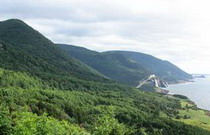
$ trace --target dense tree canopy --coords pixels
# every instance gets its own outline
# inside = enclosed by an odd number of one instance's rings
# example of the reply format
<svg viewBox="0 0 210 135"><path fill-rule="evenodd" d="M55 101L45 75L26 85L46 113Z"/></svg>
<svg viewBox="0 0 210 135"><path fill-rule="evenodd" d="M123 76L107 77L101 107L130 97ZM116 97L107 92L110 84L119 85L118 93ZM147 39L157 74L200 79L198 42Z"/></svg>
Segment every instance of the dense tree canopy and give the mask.
<svg viewBox="0 0 210 135"><path fill-rule="evenodd" d="M137 134L163 134L167 135L194 134L209 134L209 132L197 127L193 127L182 123L171 120L172 117L176 117L178 113L177 109L181 108L179 100L165 97L159 94L144 92L134 89L130 89L127 91L123 91L118 89L114 90L96 91L62 91L46 86L38 79L29 76L25 73L11 71L0 69L0 106L1 110L0 115L1 119L0 122L0 126L2 134L52 134L54 133L62 135L67 134L84 134L105 135L114 134L118 135ZM164 113L165 117L161 117Z"/></svg>
<svg viewBox="0 0 210 135"><path fill-rule="evenodd" d="M17 20L8 20L10 21L0 22L0 134L3 135L91 135L209 135L210 131L197 127L178 122L175 118L181 117L178 110L182 108L179 99L165 95L149 92L144 92L128 86L116 83L110 80L103 75L92 69L86 65L68 56L50 41L27 25L21 21Z"/></svg>

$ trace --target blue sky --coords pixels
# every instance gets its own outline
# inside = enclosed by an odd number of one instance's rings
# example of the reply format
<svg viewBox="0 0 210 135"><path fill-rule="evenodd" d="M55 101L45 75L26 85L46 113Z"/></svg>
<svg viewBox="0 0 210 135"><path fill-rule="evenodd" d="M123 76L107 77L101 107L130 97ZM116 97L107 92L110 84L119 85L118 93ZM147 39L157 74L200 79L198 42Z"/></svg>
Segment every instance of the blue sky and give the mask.
<svg viewBox="0 0 210 135"><path fill-rule="evenodd" d="M21 19L39 31L54 42L59 43L73 44L85 47L90 49L99 51L114 50L127 50L147 53L163 59L168 60L190 73L210 73L210 19L210 2L207 0L115 0L117 1L109 0L8 0L6 1L0 0L0 19L3 20L11 18L16 18Z"/></svg>

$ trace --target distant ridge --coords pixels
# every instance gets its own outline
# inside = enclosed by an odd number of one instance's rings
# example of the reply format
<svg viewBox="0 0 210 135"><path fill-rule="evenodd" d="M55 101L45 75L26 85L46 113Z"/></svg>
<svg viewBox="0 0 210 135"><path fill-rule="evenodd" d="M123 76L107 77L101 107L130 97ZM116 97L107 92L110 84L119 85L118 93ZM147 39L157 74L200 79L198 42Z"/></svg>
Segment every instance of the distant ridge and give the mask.
<svg viewBox="0 0 210 135"><path fill-rule="evenodd" d="M112 79L122 83L125 83L133 86L138 85L138 82L143 78L147 78L150 74L144 67L121 54L114 53L112 54L105 53L101 53L94 51L89 50L85 48L69 45L61 45L60 43L59 47L69 53L69 55L83 62L96 70L101 73Z"/></svg>
<svg viewBox="0 0 210 135"><path fill-rule="evenodd" d="M69 55L75 53L79 56L97 64L95 65L104 69L111 75L116 75L117 79L131 83L140 78L146 76L148 83L155 83L156 86L160 84L159 79L156 75L151 75L151 72L134 60L123 54L112 52L100 53L88 50L84 48L75 49L69 54L59 48L59 47L22 21L13 19L8 21L0 22L0 103L0 135L20 135L24 134L31 135L69 135L67 134L82 135L140 135L144 134L153 135L210 135L209 131L210 123L208 123L209 116L207 111L199 109L192 101L188 100L186 96L178 95L168 95L152 92L153 87L145 87L151 92L146 92L139 89L118 83L109 79L101 73ZM194 120L195 112L200 116Z"/></svg>
<svg viewBox="0 0 210 135"><path fill-rule="evenodd" d="M136 52L122 51L111 51L99 53L99 52L94 51L86 49L86 48L74 46L73 45L57 44L59 45L61 49L65 50L71 56L83 62L96 70L101 73L114 80L131 85L136 86L140 80L145 79L150 75L153 74L170 83L176 83L181 80L185 80L185 81L192 78L192 76L171 63L167 61L162 60L150 55Z"/></svg>
<svg viewBox="0 0 210 135"><path fill-rule="evenodd" d="M184 71L175 65L168 61L162 60L151 55L146 54L137 52L125 51L110 51L108 52L104 52L107 53L111 54L114 53L121 54L130 59L131 59L141 65L145 68L151 73L152 73L169 82L170 83L175 83L179 81L179 80L184 81L182 80L186 81L193 78L192 75L189 74Z"/></svg>

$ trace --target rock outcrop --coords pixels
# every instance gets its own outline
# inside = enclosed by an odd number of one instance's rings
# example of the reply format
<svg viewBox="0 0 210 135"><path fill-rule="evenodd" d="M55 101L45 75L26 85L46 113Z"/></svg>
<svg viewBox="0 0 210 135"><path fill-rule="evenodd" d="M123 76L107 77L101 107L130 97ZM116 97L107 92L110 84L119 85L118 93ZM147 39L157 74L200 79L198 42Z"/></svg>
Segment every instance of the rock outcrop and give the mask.
<svg viewBox="0 0 210 135"><path fill-rule="evenodd" d="M157 87L164 88L168 87L168 83L165 81L160 79L156 76L155 75L151 75L149 80L147 81L151 83L152 83L153 86Z"/></svg>
<svg viewBox="0 0 210 135"><path fill-rule="evenodd" d="M139 85L135 88L140 88L142 86L146 84L152 85L152 86L160 88L164 88L168 87L168 83L165 81L160 79L155 75L152 75L148 76L148 78L139 82Z"/></svg>

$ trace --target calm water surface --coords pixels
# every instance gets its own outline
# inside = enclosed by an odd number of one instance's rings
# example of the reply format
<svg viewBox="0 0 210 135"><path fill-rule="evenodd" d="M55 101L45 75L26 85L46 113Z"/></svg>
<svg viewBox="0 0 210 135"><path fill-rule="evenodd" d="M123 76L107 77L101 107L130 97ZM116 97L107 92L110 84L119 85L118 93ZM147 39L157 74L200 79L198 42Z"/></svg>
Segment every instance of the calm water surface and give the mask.
<svg viewBox="0 0 210 135"><path fill-rule="evenodd" d="M188 97L197 104L198 107L204 109L210 110L210 76L205 76L208 78L204 78L194 79L195 82L186 83L180 84L168 85L170 86L166 89L169 90L169 93L174 94L180 94L184 95Z"/></svg>

